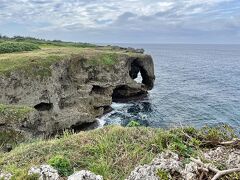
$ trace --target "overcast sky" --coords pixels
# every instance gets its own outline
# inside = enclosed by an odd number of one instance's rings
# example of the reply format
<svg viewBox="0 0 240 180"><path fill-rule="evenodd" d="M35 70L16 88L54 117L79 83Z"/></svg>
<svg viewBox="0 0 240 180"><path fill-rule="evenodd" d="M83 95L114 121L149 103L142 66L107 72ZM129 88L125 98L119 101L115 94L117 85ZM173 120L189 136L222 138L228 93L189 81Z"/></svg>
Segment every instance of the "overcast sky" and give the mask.
<svg viewBox="0 0 240 180"><path fill-rule="evenodd" d="M74 41L102 43L171 43L240 43L240 0L0 0L0 33L4 35L18 35L31 36L50 39L58 39Z"/></svg>

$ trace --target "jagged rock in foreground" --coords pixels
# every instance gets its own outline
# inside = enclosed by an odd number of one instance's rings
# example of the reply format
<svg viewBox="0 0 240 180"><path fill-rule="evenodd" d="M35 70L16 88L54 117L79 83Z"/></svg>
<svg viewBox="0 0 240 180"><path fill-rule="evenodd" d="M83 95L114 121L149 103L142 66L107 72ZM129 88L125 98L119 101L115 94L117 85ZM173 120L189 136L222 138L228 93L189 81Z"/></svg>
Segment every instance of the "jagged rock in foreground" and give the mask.
<svg viewBox="0 0 240 180"><path fill-rule="evenodd" d="M139 166L134 169L126 180L159 180L164 178L178 180L194 180L199 179L200 174L199 169L203 168L198 164L194 162L190 162L186 164L183 161L177 154L170 151L166 151L158 155L149 165L145 165ZM222 147L217 147L219 148L209 150L203 154L204 159L209 162L211 162L211 166L216 167L216 165L222 166L226 169L239 168L240 166L240 158L239 153L240 153L239 149L230 148ZM213 174L210 175L213 176Z"/></svg>
<svg viewBox="0 0 240 180"><path fill-rule="evenodd" d="M95 174L89 171L83 170L82 171L76 172L72 175L68 177L68 180L103 180L103 177L99 175L95 175Z"/></svg>
<svg viewBox="0 0 240 180"><path fill-rule="evenodd" d="M59 172L52 167L48 165L42 165L39 167L33 167L29 170L28 175L38 175L38 179L41 180L59 180L61 179L59 174L57 173ZM67 178L69 180L103 180L103 177L99 175L95 175L95 174L89 171L83 170L76 172ZM11 177L11 174L7 174L3 177Z"/></svg>
<svg viewBox="0 0 240 180"><path fill-rule="evenodd" d="M103 115L109 108L113 100L132 97L146 94L148 90L152 89L155 80L153 61L151 56L140 53L129 53L108 49L93 49L61 48L56 48L50 49L43 49L38 52L23 53L7 55L2 55L1 59L4 63L6 60L15 62L23 61L23 64L12 66L0 73L0 106L0 132L6 132L6 134L11 134L13 130L16 136L35 136L52 135L59 131L70 128L73 129L80 129L85 125L96 121L96 117ZM138 83L134 80L140 71L143 79L142 83Z"/></svg>
<svg viewBox="0 0 240 180"><path fill-rule="evenodd" d="M11 180L12 176L12 174L8 173L0 173L0 179L3 180Z"/></svg>
<svg viewBox="0 0 240 180"><path fill-rule="evenodd" d="M196 179L192 171L192 170L196 168L188 168L190 167L185 168L178 155L179 154L174 153L170 151L167 151L160 154L155 158L153 160L150 165L145 165L136 167L134 171L132 171L130 175L126 180L157 180L161 179L159 175L160 171L169 172L166 175L168 179L172 179L174 178L170 175L172 174L176 174L179 176L178 177L173 179L185 179L192 180ZM192 167L196 166L193 164L191 164Z"/></svg>
<svg viewBox="0 0 240 180"><path fill-rule="evenodd" d="M56 170L52 167L48 165L42 165L39 167L33 167L29 170L28 174L31 175L38 175L38 179L41 180L60 180L60 177L57 170Z"/></svg>
<svg viewBox="0 0 240 180"><path fill-rule="evenodd" d="M234 168L240 168L240 149L230 148L223 147L219 147L213 150L210 150L206 152L203 154L204 158L212 162L217 162L219 164L225 165L225 168L229 169Z"/></svg>

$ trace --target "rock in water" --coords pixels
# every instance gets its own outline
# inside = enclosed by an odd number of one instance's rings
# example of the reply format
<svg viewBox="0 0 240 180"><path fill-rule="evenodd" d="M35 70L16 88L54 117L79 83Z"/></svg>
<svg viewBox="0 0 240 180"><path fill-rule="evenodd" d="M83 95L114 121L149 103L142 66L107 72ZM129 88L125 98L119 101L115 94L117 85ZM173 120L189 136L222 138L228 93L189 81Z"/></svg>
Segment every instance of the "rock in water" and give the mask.
<svg viewBox="0 0 240 180"><path fill-rule="evenodd" d="M76 172L72 175L68 177L68 180L103 180L103 177L99 175L95 175L95 174L89 171L83 170L82 171Z"/></svg>
<svg viewBox="0 0 240 180"><path fill-rule="evenodd" d="M39 175L39 180L60 180L60 177L57 170L56 170L52 167L48 165L42 165L39 167L34 167L30 168L29 172L28 173L29 175L33 175L34 174Z"/></svg>

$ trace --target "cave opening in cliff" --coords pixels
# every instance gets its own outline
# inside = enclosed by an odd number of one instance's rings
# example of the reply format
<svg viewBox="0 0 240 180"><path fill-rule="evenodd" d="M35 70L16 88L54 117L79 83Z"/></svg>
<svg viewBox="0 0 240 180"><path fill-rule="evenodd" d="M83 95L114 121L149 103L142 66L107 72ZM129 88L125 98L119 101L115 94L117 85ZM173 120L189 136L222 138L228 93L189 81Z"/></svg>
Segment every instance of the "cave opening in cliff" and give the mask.
<svg viewBox="0 0 240 180"><path fill-rule="evenodd" d="M138 72L137 76L138 77L133 80L136 81L138 83L142 83L143 79L141 74L142 73Z"/></svg>
<svg viewBox="0 0 240 180"><path fill-rule="evenodd" d="M113 102L124 102L130 100L137 99L141 99L141 97L145 97L147 92L145 91L140 90L138 89L132 88L126 85L122 85L117 87L113 90L112 98Z"/></svg>
<svg viewBox="0 0 240 180"><path fill-rule="evenodd" d="M48 103L42 102L38 104L33 107L38 111L49 111L53 108L53 104L52 103Z"/></svg>
<svg viewBox="0 0 240 180"><path fill-rule="evenodd" d="M150 81L150 80L148 76L147 72L144 68L140 61L137 59L135 59L131 64L130 72L129 73L130 77L136 81L137 83L141 83L147 86L149 85Z"/></svg>
<svg viewBox="0 0 240 180"><path fill-rule="evenodd" d="M93 85L91 92L91 94L100 94L104 95L106 90L106 88L96 85Z"/></svg>
<svg viewBox="0 0 240 180"><path fill-rule="evenodd" d="M82 123L78 123L74 125L73 124L70 128L73 132L77 133L81 131L92 130L98 127L98 125L97 121L95 122L90 122Z"/></svg>

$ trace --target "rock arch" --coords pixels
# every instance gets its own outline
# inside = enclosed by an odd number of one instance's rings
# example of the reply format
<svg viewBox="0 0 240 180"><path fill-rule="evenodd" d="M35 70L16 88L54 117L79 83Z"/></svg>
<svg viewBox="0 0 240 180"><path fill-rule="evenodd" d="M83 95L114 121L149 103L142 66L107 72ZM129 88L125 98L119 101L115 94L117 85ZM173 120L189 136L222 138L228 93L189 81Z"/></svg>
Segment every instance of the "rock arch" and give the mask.
<svg viewBox="0 0 240 180"><path fill-rule="evenodd" d="M140 73L142 77L142 84L144 84L148 90L152 89L153 87L154 82L155 78L154 74L153 63L152 61L146 61L146 59L142 60L144 59L138 58L136 58L131 61L130 66L129 74L132 79L136 79L138 77L138 73Z"/></svg>

